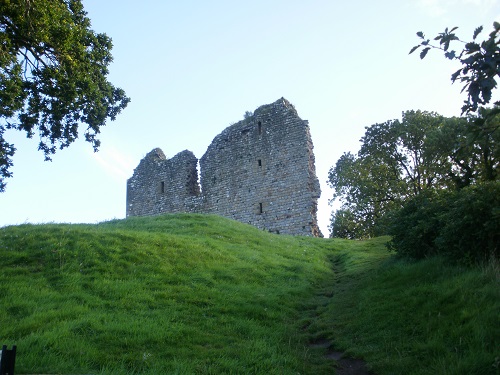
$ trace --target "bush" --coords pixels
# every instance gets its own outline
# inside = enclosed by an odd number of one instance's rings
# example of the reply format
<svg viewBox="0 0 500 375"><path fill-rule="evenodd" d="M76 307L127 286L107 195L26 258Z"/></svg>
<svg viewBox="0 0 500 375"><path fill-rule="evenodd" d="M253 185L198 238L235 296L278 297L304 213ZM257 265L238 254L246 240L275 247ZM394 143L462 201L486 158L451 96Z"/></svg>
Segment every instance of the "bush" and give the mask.
<svg viewBox="0 0 500 375"><path fill-rule="evenodd" d="M343 209L340 209L331 214L331 223L329 227L331 233L330 237L335 238L343 238L348 239L365 238L365 229L363 225L357 222L356 218L352 211Z"/></svg>
<svg viewBox="0 0 500 375"><path fill-rule="evenodd" d="M446 205L447 197L445 192L439 194L429 191L425 191L404 203L403 207L391 215L388 233L392 236L392 240L388 244L390 249L395 251L401 255L413 258L420 259L437 253L435 245L436 238L438 237L442 224L440 216Z"/></svg>
<svg viewBox="0 0 500 375"><path fill-rule="evenodd" d="M364 212L364 215L362 216L353 211L348 208L335 211L331 214L330 224L329 226L331 238L360 239L365 239L387 235L387 213L380 217L376 217L372 214L368 212Z"/></svg>
<svg viewBox="0 0 500 375"><path fill-rule="evenodd" d="M405 203L403 208L392 214L389 230L392 239L388 245L390 249L401 255L419 259L437 254L442 254L456 261L465 262L477 262L486 261L492 258L499 259L500 227L500 182L489 182L455 191L428 192L422 193Z"/></svg>
<svg viewBox="0 0 500 375"><path fill-rule="evenodd" d="M439 252L455 259L483 261L493 258L500 259L500 182L489 182L463 189L451 196L450 207L442 216L443 226L436 240L436 246Z"/></svg>

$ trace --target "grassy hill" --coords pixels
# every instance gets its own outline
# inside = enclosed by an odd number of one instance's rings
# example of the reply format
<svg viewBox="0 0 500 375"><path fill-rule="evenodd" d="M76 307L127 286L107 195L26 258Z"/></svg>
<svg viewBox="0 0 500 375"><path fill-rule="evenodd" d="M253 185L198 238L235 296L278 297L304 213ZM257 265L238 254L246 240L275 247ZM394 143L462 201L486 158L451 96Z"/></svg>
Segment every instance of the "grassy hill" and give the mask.
<svg viewBox="0 0 500 375"><path fill-rule="evenodd" d="M93 225L23 225L0 228L0 344L18 345L16 373L129 374L331 374L336 362L325 357L328 348L309 345L322 339L351 356L363 358L375 374L498 374L500 365L500 301L498 276L494 271L462 269L435 258L414 264L396 259L384 248L384 239L354 241L293 237L270 234L249 226L215 216L182 214L120 220Z"/></svg>

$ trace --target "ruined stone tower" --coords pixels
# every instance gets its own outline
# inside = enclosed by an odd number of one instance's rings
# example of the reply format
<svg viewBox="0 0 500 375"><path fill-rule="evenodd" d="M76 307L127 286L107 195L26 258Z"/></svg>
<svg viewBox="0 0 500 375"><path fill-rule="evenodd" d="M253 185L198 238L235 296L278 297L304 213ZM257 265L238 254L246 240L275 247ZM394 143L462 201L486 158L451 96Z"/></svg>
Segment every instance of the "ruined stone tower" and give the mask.
<svg viewBox="0 0 500 375"><path fill-rule="evenodd" d="M197 160L193 153L185 150L168 160L158 147L146 155L127 182L127 216L157 215L161 213L186 212L209 213L217 214L276 233L311 236L321 236L317 221L317 201L320 195L320 188L316 174L312 142L307 121L301 120L293 106L286 99L282 98L274 103L262 106L255 110L254 114L227 128L214 139L200 160L201 188L198 184Z"/></svg>

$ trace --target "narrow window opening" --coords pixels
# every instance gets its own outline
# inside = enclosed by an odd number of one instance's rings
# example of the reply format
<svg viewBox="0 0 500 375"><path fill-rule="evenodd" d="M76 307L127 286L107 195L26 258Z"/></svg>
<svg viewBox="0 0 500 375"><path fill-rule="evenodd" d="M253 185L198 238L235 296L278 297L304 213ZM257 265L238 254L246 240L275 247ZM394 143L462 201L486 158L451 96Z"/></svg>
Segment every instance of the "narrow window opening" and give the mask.
<svg viewBox="0 0 500 375"><path fill-rule="evenodd" d="M262 135L262 124L260 120L258 123L258 134L261 135Z"/></svg>
<svg viewBox="0 0 500 375"><path fill-rule="evenodd" d="M260 159L258 159L258 166L261 167L262 167L262 160Z"/></svg>
<svg viewBox="0 0 500 375"><path fill-rule="evenodd" d="M198 160L197 159L196 170L197 178L196 176L198 188L198 194L196 195L201 195L202 193L201 175L201 170L200 161Z"/></svg>
<svg viewBox="0 0 500 375"><path fill-rule="evenodd" d="M165 182L163 181L161 181L160 186L160 191L163 195L165 192Z"/></svg>
<svg viewBox="0 0 500 375"><path fill-rule="evenodd" d="M262 214L263 212L263 204L261 203L259 203L259 214Z"/></svg>

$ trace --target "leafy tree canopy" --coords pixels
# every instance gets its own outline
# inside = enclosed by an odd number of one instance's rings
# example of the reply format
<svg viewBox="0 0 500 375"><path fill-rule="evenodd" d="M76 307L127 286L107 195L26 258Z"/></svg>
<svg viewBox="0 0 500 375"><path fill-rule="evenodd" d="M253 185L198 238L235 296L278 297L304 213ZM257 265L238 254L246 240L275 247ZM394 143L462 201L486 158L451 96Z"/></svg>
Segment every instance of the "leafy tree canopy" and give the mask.
<svg viewBox="0 0 500 375"><path fill-rule="evenodd" d="M334 191L333 199L339 199L342 203L341 209L333 214L330 228L334 237L358 238L369 237L385 234L390 213L401 208L409 200L424 192L461 189L481 181L496 181L500 175L500 135L498 130L500 119L497 109L481 109L479 115L471 115L466 118L446 118L435 113L418 111L407 111L403 113L402 120L391 120L381 124L375 124L366 128L359 154L344 153L329 171L329 182Z"/></svg>
<svg viewBox="0 0 500 375"><path fill-rule="evenodd" d="M468 96L462 107L462 114L476 112L480 106L488 104L492 98L492 92L497 86L496 80L500 75L500 23L494 21L493 26L493 30L484 41L479 41L478 37L483 30L483 26L477 27L473 34L472 41L466 42L460 39L455 33L456 27L449 30L446 28L444 32L437 35L434 40L439 42L439 45L432 44L430 40L426 38L422 31L417 32L417 36L422 40L420 44L411 49L410 54L414 52L421 47L420 58L423 60L431 48L442 50L446 58L453 60L458 60L463 66L451 75L452 82L459 81L464 83L462 91L467 91ZM461 51L450 49L450 45L456 42L462 43L463 47ZM500 101L494 104L499 105Z"/></svg>
<svg viewBox="0 0 500 375"><path fill-rule="evenodd" d="M112 47L111 39L106 34L99 34L90 29L91 23L87 17L80 0L8 0L0 2L0 192L5 190L5 179L12 176L11 169L15 147L4 138L7 129L14 129L25 132L30 139L38 132L40 140L38 147L44 154L46 161L59 149L67 147L77 139L79 123L87 127L84 132L85 140L91 143L96 152L100 144L97 135L108 118L114 120L129 101L122 89L114 87L107 79L109 65L112 61L111 51Z"/></svg>
<svg viewBox="0 0 500 375"><path fill-rule="evenodd" d="M355 227L357 231L349 230L349 233L354 233L361 238L382 234L384 218L389 211L400 207L405 199L418 193L422 190L440 183L441 169L442 163L436 163L436 159L440 157L434 150L424 148L423 145L428 133L439 127L442 117L434 113L416 111L403 112L402 120L392 120L367 127L365 134L361 140L362 146L357 155L345 153L329 171L329 182L334 191L334 199L339 199L342 203L342 216L334 214L331 228L333 236L341 236L349 219L355 221L348 226Z"/></svg>

